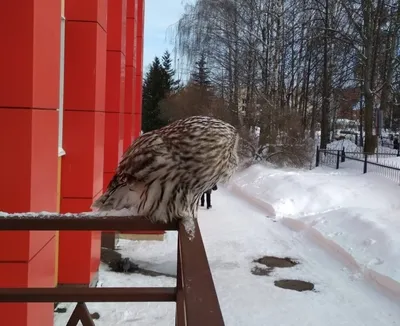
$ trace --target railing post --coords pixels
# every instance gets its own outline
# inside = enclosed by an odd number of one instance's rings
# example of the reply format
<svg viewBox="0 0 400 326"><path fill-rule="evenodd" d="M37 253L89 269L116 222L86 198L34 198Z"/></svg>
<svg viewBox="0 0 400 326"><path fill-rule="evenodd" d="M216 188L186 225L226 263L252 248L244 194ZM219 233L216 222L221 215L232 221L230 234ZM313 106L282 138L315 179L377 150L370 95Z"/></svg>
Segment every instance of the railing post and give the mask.
<svg viewBox="0 0 400 326"><path fill-rule="evenodd" d="M397 157L400 157L400 145L397 150Z"/></svg>
<svg viewBox="0 0 400 326"><path fill-rule="evenodd" d="M320 151L319 146L317 146L316 155L316 167L318 167L320 162Z"/></svg>
<svg viewBox="0 0 400 326"><path fill-rule="evenodd" d="M177 254L177 287L176 285L177 291L176 307L175 322L175 326L185 326L186 324L186 318L184 293L183 288L184 288L182 270L182 265L181 243L180 238L178 235Z"/></svg>
<svg viewBox="0 0 400 326"><path fill-rule="evenodd" d="M345 147L343 147L341 155L341 162L345 162Z"/></svg>
<svg viewBox="0 0 400 326"><path fill-rule="evenodd" d="M363 172L364 174L367 173L368 156L368 154L365 154L364 159L364 165Z"/></svg>
<svg viewBox="0 0 400 326"><path fill-rule="evenodd" d="M336 163L336 169L339 169L340 159L340 152L342 151L338 150L337 152Z"/></svg>

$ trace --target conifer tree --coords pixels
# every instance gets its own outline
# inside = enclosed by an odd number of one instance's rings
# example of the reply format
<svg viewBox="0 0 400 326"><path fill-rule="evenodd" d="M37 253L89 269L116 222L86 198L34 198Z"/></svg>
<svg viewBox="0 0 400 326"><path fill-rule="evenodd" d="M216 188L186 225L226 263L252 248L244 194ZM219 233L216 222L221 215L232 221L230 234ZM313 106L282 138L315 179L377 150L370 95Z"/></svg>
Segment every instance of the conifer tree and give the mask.
<svg viewBox="0 0 400 326"><path fill-rule="evenodd" d="M166 124L161 117L160 107L159 105L160 101L164 99L166 95L165 75L165 71L158 57L155 57L151 65L149 70L146 74L143 84L143 98L142 121L142 128L143 132L146 132L157 129L164 126Z"/></svg>
<svg viewBox="0 0 400 326"><path fill-rule="evenodd" d="M209 76L210 75L209 70L207 66L206 59L204 54L202 54L199 59L199 60L195 62L195 68L193 72L191 77L192 81L192 83L198 86L203 87L206 89L210 88L211 82Z"/></svg>
<svg viewBox="0 0 400 326"><path fill-rule="evenodd" d="M175 71L172 67L172 61L170 53L166 50L163 55L162 58L162 66L164 70L165 77L165 88L168 93L174 93L178 91L180 82L179 80L175 80Z"/></svg>

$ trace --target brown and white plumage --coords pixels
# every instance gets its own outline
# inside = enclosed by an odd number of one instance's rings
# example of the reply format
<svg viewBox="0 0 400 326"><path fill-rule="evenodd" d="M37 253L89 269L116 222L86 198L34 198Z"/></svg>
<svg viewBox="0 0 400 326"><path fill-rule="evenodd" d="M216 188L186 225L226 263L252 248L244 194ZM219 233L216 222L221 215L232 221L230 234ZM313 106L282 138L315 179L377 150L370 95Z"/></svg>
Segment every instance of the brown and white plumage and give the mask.
<svg viewBox="0 0 400 326"><path fill-rule="evenodd" d="M136 214L146 216L155 222L166 222L176 219L197 218L198 202L203 192L213 187L216 183L228 181L238 166L238 159L237 150L239 137L236 129L228 123L214 118L203 116L195 116L184 119L178 120L162 128L144 134L134 141L125 153L105 193L93 203L92 208L96 208L100 211L107 211L128 209Z"/></svg>

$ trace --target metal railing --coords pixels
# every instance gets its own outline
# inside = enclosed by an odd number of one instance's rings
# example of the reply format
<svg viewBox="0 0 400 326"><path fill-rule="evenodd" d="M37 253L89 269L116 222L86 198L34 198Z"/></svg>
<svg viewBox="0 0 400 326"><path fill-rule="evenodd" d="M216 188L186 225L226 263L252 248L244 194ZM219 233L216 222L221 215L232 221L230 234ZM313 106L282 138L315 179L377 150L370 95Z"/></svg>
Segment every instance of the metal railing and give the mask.
<svg viewBox="0 0 400 326"><path fill-rule="evenodd" d="M323 149L317 148L316 157L316 166L322 165L334 168L339 169L340 165L348 161L352 161L360 163L354 166L344 165L348 168L358 169L364 173L373 173L382 176L398 183L400 183L400 165L393 162L386 162L385 159L398 157L398 153L373 153L373 154L358 152L347 152L344 150Z"/></svg>
<svg viewBox="0 0 400 326"><path fill-rule="evenodd" d="M323 165L339 169L339 165L341 160L342 160L341 155L341 151L339 150L321 149L317 146L316 157L316 165L317 167L321 165Z"/></svg>
<svg viewBox="0 0 400 326"><path fill-rule="evenodd" d="M14 214L0 218L0 230L4 231L37 230L58 230L69 231L74 230L89 231L100 231L104 230L117 231L131 230L152 231L178 231L177 254L177 287L104 288L0 288L0 303L21 302L78 302L66 326L73 326L81 322L83 326L91 326L95 325L84 302L176 302L175 326L223 326L224 322L207 258L199 226L195 220L196 233L194 239L189 239L183 225L178 222L166 224L155 224L142 217L104 217L80 214L75 215L69 214L62 215L58 214L39 215L25 214Z"/></svg>

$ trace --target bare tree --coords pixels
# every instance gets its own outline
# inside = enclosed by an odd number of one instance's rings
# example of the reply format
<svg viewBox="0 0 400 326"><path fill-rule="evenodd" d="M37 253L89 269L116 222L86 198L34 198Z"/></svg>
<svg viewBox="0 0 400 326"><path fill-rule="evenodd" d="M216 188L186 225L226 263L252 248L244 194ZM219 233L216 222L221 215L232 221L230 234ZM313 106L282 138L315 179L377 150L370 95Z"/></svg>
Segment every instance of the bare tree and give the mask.
<svg viewBox="0 0 400 326"><path fill-rule="evenodd" d="M305 144L320 131L321 135L321 147L325 147L333 139L336 118L341 114L340 98L335 97L347 88L361 89L360 96L361 103L360 110L361 127L365 132L365 151L375 150L377 108L385 115L386 125L394 126L399 113L400 85L399 56L398 52L400 23L399 0L279 0L275 1L255 0L199 0L187 6L175 29L177 54L186 59L189 68L202 52L206 56L210 68L214 99L206 114L223 116L240 129L257 154L279 152L275 149L291 143ZM191 110L195 113L195 89L188 89L185 94L191 98ZM269 160L280 155L266 156Z"/></svg>

